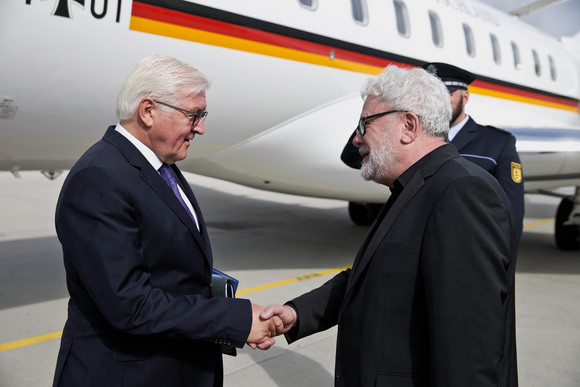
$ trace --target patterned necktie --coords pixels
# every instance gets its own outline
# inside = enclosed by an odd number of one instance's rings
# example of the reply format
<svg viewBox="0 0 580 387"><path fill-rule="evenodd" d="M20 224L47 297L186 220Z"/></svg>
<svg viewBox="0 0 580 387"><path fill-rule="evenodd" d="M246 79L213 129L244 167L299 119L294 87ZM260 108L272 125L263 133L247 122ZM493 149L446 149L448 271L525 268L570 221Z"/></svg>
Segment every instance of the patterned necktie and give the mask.
<svg viewBox="0 0 580 387"><path fill-rule="evenodd" d="M171 188L178 199L196 225L197 223L195 218L190 211L179 191L176 175L170 166L164 163L159 169L161 175Z"/></svg>

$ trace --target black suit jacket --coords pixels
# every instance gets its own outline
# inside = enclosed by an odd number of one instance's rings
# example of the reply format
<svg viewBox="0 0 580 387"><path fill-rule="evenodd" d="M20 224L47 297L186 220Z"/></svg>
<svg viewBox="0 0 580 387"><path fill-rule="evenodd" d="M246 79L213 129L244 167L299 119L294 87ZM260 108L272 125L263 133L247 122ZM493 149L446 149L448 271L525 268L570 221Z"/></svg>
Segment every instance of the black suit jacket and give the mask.
<svg viewBox="0 0 580 387"><path fill-rule="evenodd" d="M111 126L103 138L83 155L71 170L64 184L57 204L56 217L57 233L62 245L69 294L68 318L63 333L54 382L54 386L218 386L222 384L223 376L220 343L231 343L242 348L250 330L252 318L250 301L238 299L210 299L211 273L213 261L207 230L199 207L191 189L178 169L174 168L180 182L197 213L200 227L199 231L166 182L137 149Z"/></svg>
<svg viewBox="0 0 580 387"><path fill-rule="evenodd" d="M524 185L520 159L516 149L516 139L512 134L504 130L489 126L479 125L470 117L464 126L450 142L456 147L461 156L481 167L494 176L507 194L515 219L519 239L523 230L524 206ZM361 169L362 159L357 149L352 143L356 130L345 146L341 155L342 161L351 167Z"/></svg>
<svg viewBox="0 0 580 387"><path fill-rule="evenodd" d="M383 209L372 226L355 259L352 270L343 271L321 287L291 301L299 316L298 324L286 336L289 342L338 324L335 384L349 386L427 386L434 387L517 386L514 285L517 245L517 237L507 197L495 179L480 168L460 157L454 147L446 144L427 155L424 163L407 184L388 212Z"/></svg>

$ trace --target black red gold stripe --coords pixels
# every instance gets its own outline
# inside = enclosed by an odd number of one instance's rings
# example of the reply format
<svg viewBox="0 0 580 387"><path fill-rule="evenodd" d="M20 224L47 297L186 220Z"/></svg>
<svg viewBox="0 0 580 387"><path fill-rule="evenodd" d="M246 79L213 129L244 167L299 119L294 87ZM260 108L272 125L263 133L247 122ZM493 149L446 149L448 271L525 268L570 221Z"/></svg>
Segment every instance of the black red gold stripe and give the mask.
<svg viewBox="0 0 580 387"><path fill-rule="evenodd" d="M179 0L133 0L130 29L143 32L232 49L356 72L371 74L379 74L386 65L393 64L408 67L419 66L425 63L414 59L300 30L197 4ZM578 100L571 98L489 78L481 78L470 85L470 92L478 94L577 112L580 112Z"/></svg>

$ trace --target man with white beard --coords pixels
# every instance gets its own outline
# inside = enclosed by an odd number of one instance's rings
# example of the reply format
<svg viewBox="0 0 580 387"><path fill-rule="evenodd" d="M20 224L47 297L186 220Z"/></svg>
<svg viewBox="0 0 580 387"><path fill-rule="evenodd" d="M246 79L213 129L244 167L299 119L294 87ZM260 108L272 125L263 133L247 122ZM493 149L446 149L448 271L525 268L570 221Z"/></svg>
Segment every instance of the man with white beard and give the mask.
<svg viewBox="0 0 580 387"><path fill-rule="evenodd" d="M479 125L466 111L466 106L470 98L469 85L477 79L474 74L450 64L438 63L426 63L422 67L442 80L447 88L452 111L448 136L448 141L456 147L461 156L483 168L496 178L508 196L515 220L519 241L523 228L524 206L524 193L522 168L519 156L516 149L516 139L512 134L504 130L491 126ZM353 168L361 168L362 159L359 151L353 143L355 132L349 139L342 152L341 158L344 163ZM368 220L372 221L374 217L370 215ZM367 206L372 209L378 206Z"/></svg>
<svg viewBox="0 0 580 387"><path fill-rule="evenodd" d="M517 246L516 227L506 194L497 181L483 169L461 157L453 145L446 143L451 111L448 92L440 80L423 69L405 69L389 65L378 77L370 79L362 93L364 103L353 142L362 157L362 177L390 187L392 194L371 227L350 269L345 270L321 286L282 305L269 305L260 314L264 320L278 315L285 326L276 334L285 334L289 343L337 325L335 386L441 386L450 387L517 386L514 283Z"/></svg>

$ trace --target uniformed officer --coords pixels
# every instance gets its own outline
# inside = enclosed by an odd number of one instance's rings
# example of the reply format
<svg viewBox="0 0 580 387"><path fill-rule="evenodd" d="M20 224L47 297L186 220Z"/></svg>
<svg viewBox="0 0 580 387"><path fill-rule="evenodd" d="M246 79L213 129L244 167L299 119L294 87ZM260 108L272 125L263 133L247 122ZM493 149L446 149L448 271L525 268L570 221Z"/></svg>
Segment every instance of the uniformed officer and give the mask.
<svg viewBox="0 0 580 387"><path fill-rule="evenodd" d="M469 100L468 86L477 78L467 71L452 65L444 63L428 63L422 67L440 78L449 90L452 109L452 119L450 123L449 141L454 144L461 155L486 170L496 178L506 193L510 201L519 237L521 237L523 227L524 205L524 197L522 167L515 145L515 137L507 131L490 126L478 125L465 111L465 106ZM360 169L362 160L358 150L352 143L356 130L345 146L341 155L342 161L353 168Z"/></svg>

